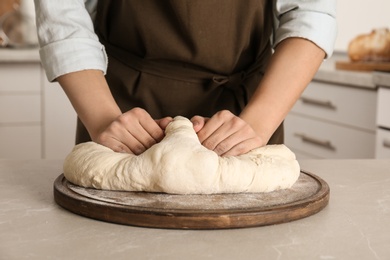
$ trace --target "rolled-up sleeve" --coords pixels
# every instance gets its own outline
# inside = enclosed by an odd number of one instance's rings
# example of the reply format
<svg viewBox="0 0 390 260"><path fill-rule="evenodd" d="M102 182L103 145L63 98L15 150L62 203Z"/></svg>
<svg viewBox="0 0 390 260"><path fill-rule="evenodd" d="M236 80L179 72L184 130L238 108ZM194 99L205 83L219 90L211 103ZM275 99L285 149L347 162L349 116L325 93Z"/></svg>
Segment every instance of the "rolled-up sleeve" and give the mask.
<svg viewBox="0 0 390 260"><path fill-rule="evenodd" d="M85 0L35 0L37 30L39 41L41 62L46 72L46 75L49 81L53 81L60 76L72 72L89 69L95 69L100 70L106 73L107 67L107 57L103 46L99 41L97 36L94 31L94 28L91 16L88 11L93 11L91 6L87 6L91 10L87 10Z"/></svg>
<svg viewBox="0 0 390 260"><path fill-rule="evenodd" d="M298 37L307 39L313 42L323 50L329 58L332 55L337 34L336 11L336 0L274 0L274 11L275 23L274 40L273 44L275 46L283 40L290 37Z"/></svg>

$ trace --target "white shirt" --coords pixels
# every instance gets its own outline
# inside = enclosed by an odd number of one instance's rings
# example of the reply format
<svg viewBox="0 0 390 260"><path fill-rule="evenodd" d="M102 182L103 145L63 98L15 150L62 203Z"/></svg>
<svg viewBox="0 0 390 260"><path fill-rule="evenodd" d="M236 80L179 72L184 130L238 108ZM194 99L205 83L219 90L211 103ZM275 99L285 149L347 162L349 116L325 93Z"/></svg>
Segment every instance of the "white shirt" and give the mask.
<svg viewBox="0 0 390 260"><path fill-rule="evenodd" d="M89 69L101 70L106 73L108 61L104 48L94 31L93 20L96 13L97 0L35 0L36 17L40 47L40 55L42 63L49 81L53 81L60 76L72 72ZM328 58L332 54L337 33L336 14L336 0L274 0L274 15L275 25L273 39L274 47L283 40L290 37L301 37L311 41L324 50Z"/></svg>

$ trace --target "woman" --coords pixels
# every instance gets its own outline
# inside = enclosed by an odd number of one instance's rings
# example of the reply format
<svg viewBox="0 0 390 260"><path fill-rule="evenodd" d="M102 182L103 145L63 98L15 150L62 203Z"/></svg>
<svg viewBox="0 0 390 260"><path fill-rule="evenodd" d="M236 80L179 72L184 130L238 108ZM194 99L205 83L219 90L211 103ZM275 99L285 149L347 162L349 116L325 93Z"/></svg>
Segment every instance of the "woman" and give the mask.
<svg viewBox="0 0 390 260"><path fill-rule="evenodd" d="M77 136L77 143L92 140L108 147L115 151L139 154L163 138L165 127L176 114L190 118L201 142L204 146L223 156L243 154L259 146L283 142L282 121L318 69L323 59L331 55L336 34L335 10L336 0L272 0L223 0L174 0L170 1L152 0L139 1L133 0L97 1L70 0L66 1L35 0L41 59L49 80L57 80L69 98L79 117Z"/></svg>

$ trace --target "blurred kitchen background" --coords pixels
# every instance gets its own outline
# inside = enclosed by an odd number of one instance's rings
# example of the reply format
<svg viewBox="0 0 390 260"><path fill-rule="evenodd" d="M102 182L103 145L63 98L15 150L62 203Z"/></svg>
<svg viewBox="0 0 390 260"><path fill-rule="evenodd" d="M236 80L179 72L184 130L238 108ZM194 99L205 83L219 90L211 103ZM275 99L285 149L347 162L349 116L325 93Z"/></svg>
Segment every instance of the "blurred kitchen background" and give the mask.
<svg viewBox="0 0 390 260"><path fill-rule="evenodd" d="M347 51L349 42L358 35L368 33L377 28L390 28L390 0L339 0L338 5L338 36L333 57L325 61L318 73L286 119L285 124L285 133L286 145L296 153L299 159L314 158L390 158L390 71L372 71L337 69L335 64L340 61L348 61ZM46 158L64 158L74 146L76 115L62 90L57 83L49 83L40 64L35 29L33 0L0 0L0 158L25 158L29 159Z"/></svg>

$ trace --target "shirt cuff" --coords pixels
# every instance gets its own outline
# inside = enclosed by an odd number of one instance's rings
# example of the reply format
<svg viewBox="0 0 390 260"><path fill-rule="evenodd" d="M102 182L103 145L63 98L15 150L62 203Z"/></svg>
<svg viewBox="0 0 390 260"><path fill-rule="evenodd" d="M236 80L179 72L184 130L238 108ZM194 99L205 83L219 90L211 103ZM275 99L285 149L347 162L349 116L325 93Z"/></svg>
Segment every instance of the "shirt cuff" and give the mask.
<svg viewBox="0 0 390 260"><path fill-rule="evenodd" d="M290 37L297 37L306 39L311 41L326 52L326 58L328 58L332 55L337 34L337 25L335 17L327 14L323 14L304 11L296 11L294 12L287 13L280 18L280 23L275 33L274 47L283 40Z"/></svg>
<svg viewBox="0 0 390 260"><path fill-rule="evenodd" d="M107 56L104 47L101 43L91 39L79 38L72 38L54 42L42 47L39 51L42 65L45 70L47 78L50 82L55 81L57 77L69 73L83 70L92 69L101 70L105 75L107 70Z"/></svg>

